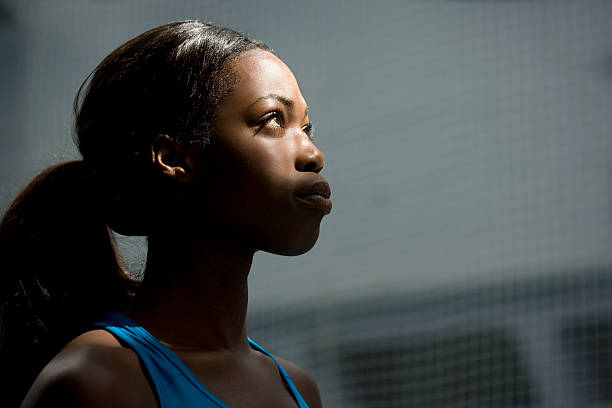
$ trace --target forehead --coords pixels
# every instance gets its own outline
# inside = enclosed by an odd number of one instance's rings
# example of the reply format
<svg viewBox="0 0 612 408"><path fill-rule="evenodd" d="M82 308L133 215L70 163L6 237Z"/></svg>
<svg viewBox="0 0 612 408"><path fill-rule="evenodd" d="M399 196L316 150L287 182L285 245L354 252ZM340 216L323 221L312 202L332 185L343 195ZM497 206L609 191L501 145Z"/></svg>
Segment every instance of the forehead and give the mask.
<svg viewBox="0 0 612 408"><path fill-rule="evenodd" d="M291 100L297 104L306 104L293 73L280 59L273 54L267 51L259 49L254 49L246 52L230 62L230 68L236 76L237 84L225 100L233 104L241 102L247 104L251 103L263 96L271 94L279 95Z"/></svg>

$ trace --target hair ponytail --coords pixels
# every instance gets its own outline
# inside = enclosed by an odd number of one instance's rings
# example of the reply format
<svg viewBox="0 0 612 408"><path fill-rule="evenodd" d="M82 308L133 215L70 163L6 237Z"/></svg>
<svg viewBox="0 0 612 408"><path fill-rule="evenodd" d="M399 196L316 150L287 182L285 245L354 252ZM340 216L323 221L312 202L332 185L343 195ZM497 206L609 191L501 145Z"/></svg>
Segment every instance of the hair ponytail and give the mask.
<svg viewBox="0 0 612 408"><path fill-rule="evenodd" d="M95 181L83 161L72 161L50 167L37 176L18 196L9 207L0 224L0 383L3 389L0 393L3 402L19 403L42 367L72 338L79 334L99 315L121 306L136 283L125 276L119 263L112 237L104 219Z"/></svg>

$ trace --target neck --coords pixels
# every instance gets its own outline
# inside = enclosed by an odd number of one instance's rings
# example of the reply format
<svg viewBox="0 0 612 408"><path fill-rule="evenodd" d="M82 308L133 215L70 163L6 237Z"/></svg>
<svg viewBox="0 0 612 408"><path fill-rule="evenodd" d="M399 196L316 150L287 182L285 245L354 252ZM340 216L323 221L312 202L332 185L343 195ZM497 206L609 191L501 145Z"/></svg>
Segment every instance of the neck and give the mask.
<svg viewBox="0 0 612 408"><path fill-rule="evenodd" d="M125 311L160 340L177 350L183 349L214 350L229 350L236 351L249 349L246 331L246 317L248 298L247 278L252 262L254 252L213 245L209 242L156 238L150 238L145 274L145 278L134 303Z"/></svg>

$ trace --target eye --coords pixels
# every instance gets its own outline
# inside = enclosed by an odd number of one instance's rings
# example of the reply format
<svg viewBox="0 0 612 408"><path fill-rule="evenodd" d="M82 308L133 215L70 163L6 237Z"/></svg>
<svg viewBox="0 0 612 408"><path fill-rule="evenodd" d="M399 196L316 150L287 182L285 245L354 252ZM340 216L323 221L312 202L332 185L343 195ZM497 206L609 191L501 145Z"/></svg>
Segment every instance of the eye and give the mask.
<svg viewBox="0 0 612 408"><path fill-rule="evenodd" d="M279 111L274 111L265 116L264 120L265 124L275 128L279 128L283 127L283 120L282 113Z"/></svg>
<svg viewBox="0 0 612 408"><path fill-rule="evenodd" d="M302 128L302 131L308 136L310 140L314 142L313 135L314 128L313 127L312 123L309 123Z"/></svg>

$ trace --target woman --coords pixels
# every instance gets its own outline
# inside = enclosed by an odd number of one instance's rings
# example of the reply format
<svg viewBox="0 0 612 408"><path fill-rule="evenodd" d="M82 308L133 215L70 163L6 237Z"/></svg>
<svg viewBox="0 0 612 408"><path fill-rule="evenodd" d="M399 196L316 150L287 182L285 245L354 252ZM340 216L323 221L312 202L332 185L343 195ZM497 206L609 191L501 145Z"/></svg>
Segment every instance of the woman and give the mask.
<svg viewBox="0 0 612 408"><path fill-rule="evenodd" d="M76 98L76 141L84 160L60 164L43 172L20 194L5 215L0 227L2 347L2 382L15 403L27 393L21 406L149 407L153 406L262 407L321 406L319 394L313 378L295 364L273 357L246 336L247 278L256 250L294 256L308 251L316 242L322 217L331 211L330 188L319 174L325 164L321 153L312 142L307 105L289 68L266 45L233 31L192 20L156 27L116 49L97 67L83 97ZM116 252L108 227L122 234L147 235L149 244L145 276L141 285L129 278Z"/></svg>

